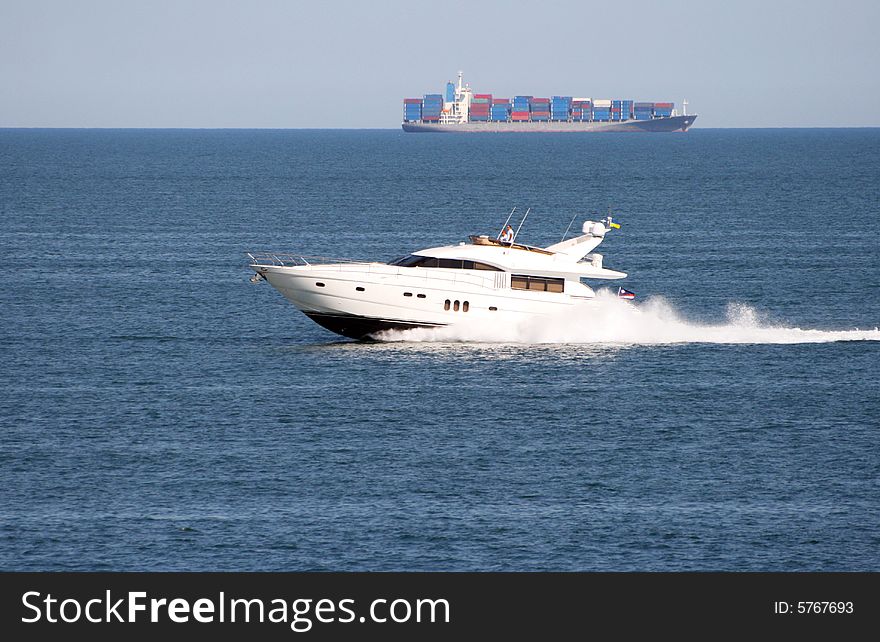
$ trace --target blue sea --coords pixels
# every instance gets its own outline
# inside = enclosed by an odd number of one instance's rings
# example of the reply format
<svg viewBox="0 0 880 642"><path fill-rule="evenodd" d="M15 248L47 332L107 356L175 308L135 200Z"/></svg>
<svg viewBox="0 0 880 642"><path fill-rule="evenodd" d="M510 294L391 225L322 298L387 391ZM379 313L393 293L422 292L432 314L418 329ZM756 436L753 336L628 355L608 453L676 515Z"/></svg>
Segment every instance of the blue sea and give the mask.
<svg viewBox="0 0 880 642"><path fill-rule="evenodd" d="M683 134L431 136L392 131L146 130L0 130L0 206L3 267L0 280L0 570L282 570L845 571L880 569L880 130L701 130ZM622 315L610 302L603 315L556 319L542 327L498 328L496 337L397 333L388 343L358 343L333 335L307 319L266 284L250 284L245 251L259 249L386 261L414 250L497 233L513 206L531 210L518 239L539 246L559 241L569 223L612 214L621 225L601 246L606 266L629 272L621 285L637 293L638 315Z"/></svg>

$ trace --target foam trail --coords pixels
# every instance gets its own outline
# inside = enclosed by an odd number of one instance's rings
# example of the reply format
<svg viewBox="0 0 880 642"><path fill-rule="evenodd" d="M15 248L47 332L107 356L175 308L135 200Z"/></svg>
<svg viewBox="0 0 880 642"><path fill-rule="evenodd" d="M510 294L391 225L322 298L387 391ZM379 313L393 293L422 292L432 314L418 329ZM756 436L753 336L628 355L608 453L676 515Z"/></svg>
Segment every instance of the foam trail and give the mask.
<svg viewBox="0 0 880 642"><path fill-rule="evenodd" d="M880 327L869 330L823 330L781 326L762 321L761 316L754 308L743 304L728 304L726 323L702 324L685 320L671 305L661 298L653 298L638 306L601 292L596 300L579 305L564 314L538 317L517 325L493 326L466 324L443 328L391 331L375 336L382 341L511 343L536 344L548 343L571 344L593 343L643 345L694 343L739 344L792 344L846 341L880 341Z"/></svg>

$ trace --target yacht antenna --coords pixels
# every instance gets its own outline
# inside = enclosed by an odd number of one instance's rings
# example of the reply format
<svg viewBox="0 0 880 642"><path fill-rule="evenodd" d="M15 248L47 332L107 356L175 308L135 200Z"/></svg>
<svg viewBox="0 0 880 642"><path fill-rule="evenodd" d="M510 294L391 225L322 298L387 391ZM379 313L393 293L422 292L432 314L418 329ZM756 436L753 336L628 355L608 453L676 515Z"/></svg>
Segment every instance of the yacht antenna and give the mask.
<svg viewBox="0 0 880 642"><path fill-rule="evenodd" d="M517 229L511 242L511 246L514 243L518 235L518 234L526 219L529 214L531 208L527 208L526 212L523 217Z"/></svg>
<svg viewBox="0 0 880 642"><path fill-rule="evenodd" d="M504 225L503 225L501 230L497 236L496 239L500 239L504 231L517 208L518 207L514 207L510 213Z"/></svg>
<svg viewBox="0 0 880 642"><path fill-rule="evenodd" d="M560 243L565 240L565 238L570 230L571 227L574 221L577 216L577 213L575 213L572 218L561 239Z"/></svg>

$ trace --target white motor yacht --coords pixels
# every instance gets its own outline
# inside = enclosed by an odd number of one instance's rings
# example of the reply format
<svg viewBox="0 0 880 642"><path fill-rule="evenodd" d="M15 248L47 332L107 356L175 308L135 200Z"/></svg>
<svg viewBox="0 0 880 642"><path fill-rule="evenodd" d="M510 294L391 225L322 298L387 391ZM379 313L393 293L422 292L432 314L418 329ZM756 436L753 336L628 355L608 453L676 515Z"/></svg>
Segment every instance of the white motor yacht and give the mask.
<svg viewBox="0 0 880 642"><path fill-rule="evenodd" d="M627 274L603 267L603 256L592 251L602 243L608 231L621 227L609 217L601 221L585 221L582 235L542 248L517 243L515 237L509 242L487 236L470 236L470 243L423 249L389 263L323 259L292 254L248 253L255 281L266 280L307 316L330 331L355 339L381 339L382 331L447 326L463 323L507 324L520 322L541 315L555 314L595 297L595 291L581 279L623 279Z"/></svg>

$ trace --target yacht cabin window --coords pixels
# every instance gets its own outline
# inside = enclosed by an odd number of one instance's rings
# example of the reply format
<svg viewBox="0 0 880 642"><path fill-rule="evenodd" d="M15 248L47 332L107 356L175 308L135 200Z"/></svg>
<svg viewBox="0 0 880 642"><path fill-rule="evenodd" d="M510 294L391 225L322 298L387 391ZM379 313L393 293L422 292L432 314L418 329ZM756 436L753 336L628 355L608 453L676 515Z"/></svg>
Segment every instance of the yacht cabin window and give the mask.
<svg viewBox="0 0 880 642"><path fill-rule="evenodd" d="M564 279L560 278L543 277L524 275L511 275L511 288L521 290L544 291L558 293L564 292Z"/></svg>

